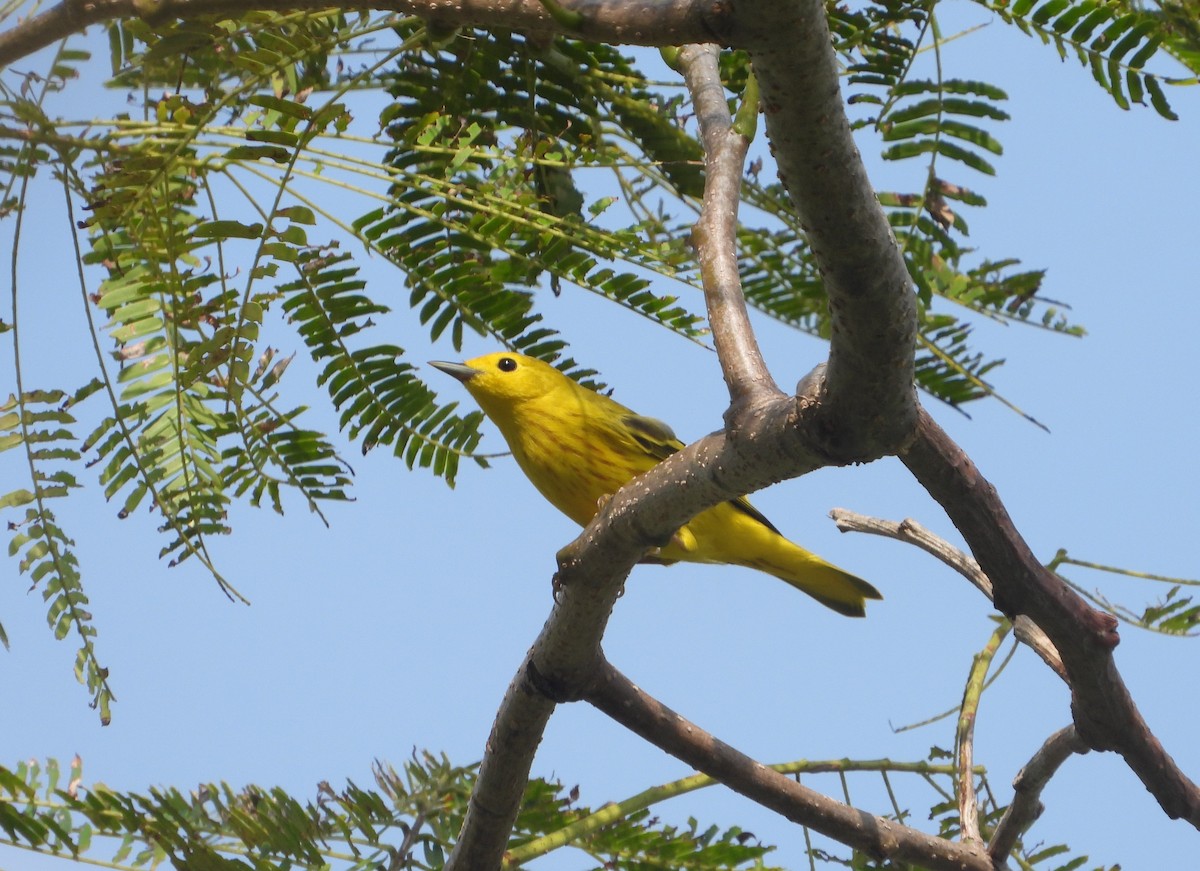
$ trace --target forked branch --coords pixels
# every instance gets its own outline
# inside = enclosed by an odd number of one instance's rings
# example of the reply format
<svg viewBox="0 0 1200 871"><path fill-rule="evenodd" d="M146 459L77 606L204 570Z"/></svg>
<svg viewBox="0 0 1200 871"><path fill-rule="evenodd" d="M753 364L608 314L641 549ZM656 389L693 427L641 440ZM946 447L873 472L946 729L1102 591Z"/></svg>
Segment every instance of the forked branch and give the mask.
<svg viewBox="0 0 1200 871"><path fill-rule="evenodd" d="M693 443L625 486L605 504L578 539L560 551L555 607L513 680L498 712L460 837L447 864L447 871L482 871L499 867L544 727L556 703L581 698L602 661L600 643L610 613L629 571L649 549L666 543L678 528L700 511L773 482L780 473L781 463L764 461L764 457L789 457L784 476L795 477L820 466L822 458L804 448L793 421L791 400L782 398L762 406L746 421L736 442L720 431Z"/></svg>
<svg viewBox="0 0 1200 871"><path fill-rule="evenodd" d="M995 490L960 447L922 409L915 443L900 457L919 482L938 501L971 548L982 569L993 582L995 606L1011 619L1026 615L1044 631L1060 655L1072 695L1072 711L1078 736L1090 749L1119 752L1170 818L1184 818L1200 829L1200 790L1179 768L1141 716L1113 660L1112 651L1118 641L1115 618L1092 609L1059 578L1042 566L1014 525Z"/></svg>
<svg viewBox="0 0 1200 871"><path fill-rule="evenodd" d="M521 795L520 787L554 702L575 698L590 683L588 671L603 661L598 648L609 613L627 573L649 547L664 544L681 525L705 508L833 462L863 461L896 451L908 437L904 422L913 420L912 353L916 317L904 267L849 136L849 127L837 91L837 71L821 1L803 0L805 38L786 45L784 66L775 68L775 75L804 72L788 84L803 93L832 83L833 98L802 99L800 112L789 111L789 121L814 130L831 123L843 135L830 146L843 148L836 165L820 166L809 162L796 173L821 175L834 189L853 191L857 198L830 224L821 213L811 216L818 233L831 244L817 254L824 268L841 275L842 252L831 242L837 233L874 243L852 247L855 255L886 263L885 275L905 274L903 282L873 284L864 305L857 301L865 289L843 281L829 288L832 306L849 308L841 344L843 357L855 364L843 366L836 380L842 412L828 413L825 384L813 377L795 399L776 393L757 352L741 298L733 236L746 136L732 129L714 73L715 55L711 47L686 47L682 53L708 156L705 207L699 238L706 298L733 400L731 435L716 433L681 451L621 489L596 516L578 540L560 553L560 591L554 610L512 684L500 710L462 833L448 864L449 871L496 868ZM749 31L779 49L795 33L795 11L790 4L759 3L737 8L735 16L721 24L726 36ZM886 400L886 414L853 399L881 403L880 386L892 387L900 385ZM778 53L766 52L762 62L768 70L782 61ZM570 11L588 18L593 5L570 3ZM872 371L871 362L887 361L888 372ZM795 143L781 140L776 151L794 151ZM930 838L934 851L952 849ZM533 701L536 692L553 701ZM527 732L512 724L532 724ZM858 208L865 196L871 207Z"/></svg>
<svg viewBox="0 0 1200 871"><path fill-rule="evenodd" d="M907 518L899 522L870 517L836 507L830 513L840 531L855 531L880 535L915 545L936 557L962 575L990 600L994 601L993 584L973 558L930 531L914 520ZM1013 622L1015 636L1030 648L1057 674L1066 681L1066 673L1059 654L1044 632L1027 615L1018 615Z"/></svg>
<svg viewBox="0 0 1200 871"><path fill-rule="evenodd" d="M828 366L823 375L822 414L828 422L825 450L839 462L866 462L901 448L914 432L917 406L914 387L916 303L909 274L855 145L840 88L840 73L827 23L825 3L802 1L737 4L740 43L749 50L760 91L767 132L782 182L787 189L818 266L829 301L831 326Z"/></svg>

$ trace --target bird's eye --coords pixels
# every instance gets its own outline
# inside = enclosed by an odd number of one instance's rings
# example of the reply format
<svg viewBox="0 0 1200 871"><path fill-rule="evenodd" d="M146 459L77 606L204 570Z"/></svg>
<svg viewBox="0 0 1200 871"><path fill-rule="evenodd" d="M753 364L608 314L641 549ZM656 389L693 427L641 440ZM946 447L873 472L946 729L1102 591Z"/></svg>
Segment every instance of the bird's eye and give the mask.
<svg viewBox="0 0 1200 871"><path fill-rule="evenodd" d="M501 357L497 363L497 367L504 372L511 372L517 369L517 361L510 357Z"/></svg>

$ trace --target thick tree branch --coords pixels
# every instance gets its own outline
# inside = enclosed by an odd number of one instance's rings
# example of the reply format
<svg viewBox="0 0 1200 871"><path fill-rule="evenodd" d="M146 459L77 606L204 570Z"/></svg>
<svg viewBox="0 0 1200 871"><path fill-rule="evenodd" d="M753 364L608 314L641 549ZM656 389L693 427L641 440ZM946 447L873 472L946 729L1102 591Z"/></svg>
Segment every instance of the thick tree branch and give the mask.
<svg viewBox="0 0 1200 871"><path fill-rule="evenodd" d="M533 759L555 705L532 681L531 663L528 656L507 690L488 738L476 786L470 797L464 831L472 833L470 837L461 837L446 868L494 868L499 866L500 854L510 835L529 776Z"/></svg>
<svg viewBox="0 0 1200 871"><path fill-rule="evenodd" d="M788 2L761 0L737 4L738 44L748 47L760 88L770 146L822 274L832 317L831 349L824 379L825 451L840 462L866 461L901 448L911 437L917 419L914 380L915 298L906 268L852 138L839 87L839 73L825 16L825 5L819 0Z"/></svg>
<svg viewBox="0 0 1200 871"><path fill-rule="evenodd" d="M915 545L936 557L966 578L990 600L994 602L993 585L974 559L928 530L914 520L906 518L898 523L855 513L842 508L835 508L830 513L840 531L856 531L880 535ZM1013 622L1015 636L1028 646L1057 674L1066 681L1067 676L1059 654L1044 632L1027 615L1018 615Z"/></svg>
<svg viewBox="0 0 1200 871"><path fill-rule="evenodd" d="M730 32L729 6L710 0L648 0L634 5L621 0L575 0L562 4L578 15L580 26L572 30L555 21L540 0L382 0L373 2L335 4L339 9L393 11L456 27L506 28L531 33L563 33L609 43L667 46L714 41L716 32ZM83 0L65 0L0 34L0 69L93 24L119 19L145 17L153 22L217 15L240 15L259 10L282 12L325 10L335 5L325 0Z"/></svg>
<svg viewBox="0 0 1200 871"><path fill-rule="evenodd" d="M1143 720L1113 661L1112 649L1118 641L1115 618L1094 610L1038 562L1013 524L993 487L949 436L922 409L916 442L900 457L921 484L939 502L971 548L983 571L993 580L995 605L1011 619L1025 614L1041 627L1059 652L1072 693L1072 710L1077 733L1089 748L1118 751L1171 818L1184 818L1200 829L1200 790L1179 768Z"/></svg>
<svg viewBox="0 0 1200 871"><path fill-rule="evenodd" d="M981 846L944 840L842 803L807 788L734 749L644 693L606 661L601 661L597 680L587 689L586 700L637 734L676 757L784 817L879 858L949 871L992 871L992 863Z"/></svg>
<svg viewBox="0 0 1200 871"><path fill-rule="evenodd" d="M1045 786L1064 761L1073 754L1089 752L1087 746L1079 739L1073 726L1067 726L1051 736L1016 776L1013 783L1015 796L994 831L987 851L998 867L1003 867L1021 835L1040 815L1043 809L1040 796Z"/></svg>
<svg viewBox="0 0 1200 871"><path fill-rule="evenodd" d="M706 176L702 212L693 232L693 242L701 270L710 326L731 399L731 415L727 415L727 424L735 426L742 408L753 404L756 396L777 396L781 394L766 366L750 323L741 284L737 250L738 211L741 200L741 181L751 136L735 127L718 67L719 48L713 44L684 46L679 53L679 60L691 98L704 147ZM755 100L751 112L757 114L757 86L750 86L746 98Z"/></svg>

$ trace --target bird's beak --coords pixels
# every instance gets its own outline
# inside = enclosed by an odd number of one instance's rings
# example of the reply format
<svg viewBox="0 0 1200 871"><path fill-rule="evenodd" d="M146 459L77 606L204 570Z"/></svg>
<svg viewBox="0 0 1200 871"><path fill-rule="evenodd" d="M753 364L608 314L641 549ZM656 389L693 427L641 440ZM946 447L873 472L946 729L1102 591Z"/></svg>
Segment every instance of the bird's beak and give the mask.
<svg viewBox="0 0 1200 871"><path fill-rule="evenodd" d="M438 361L430 361L429 365L455 378L461 382L465 383L482 371L464 364Z"/></svg>

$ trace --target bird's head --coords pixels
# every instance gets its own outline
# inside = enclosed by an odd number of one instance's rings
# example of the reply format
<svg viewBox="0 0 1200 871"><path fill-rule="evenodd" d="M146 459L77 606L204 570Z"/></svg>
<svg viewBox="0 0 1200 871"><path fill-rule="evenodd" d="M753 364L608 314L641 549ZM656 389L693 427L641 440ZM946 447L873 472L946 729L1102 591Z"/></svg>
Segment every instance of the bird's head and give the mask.
<svg viewBox="0 0 1200 871"><path fill-rule="evenodd" d="M494 419L505 410L546 395L565 384L570 385L570 379L548 364L538 359L511 352L497 352L470 359L466 363L430 362L432 366L461 381L488 416Z"/></svg>

